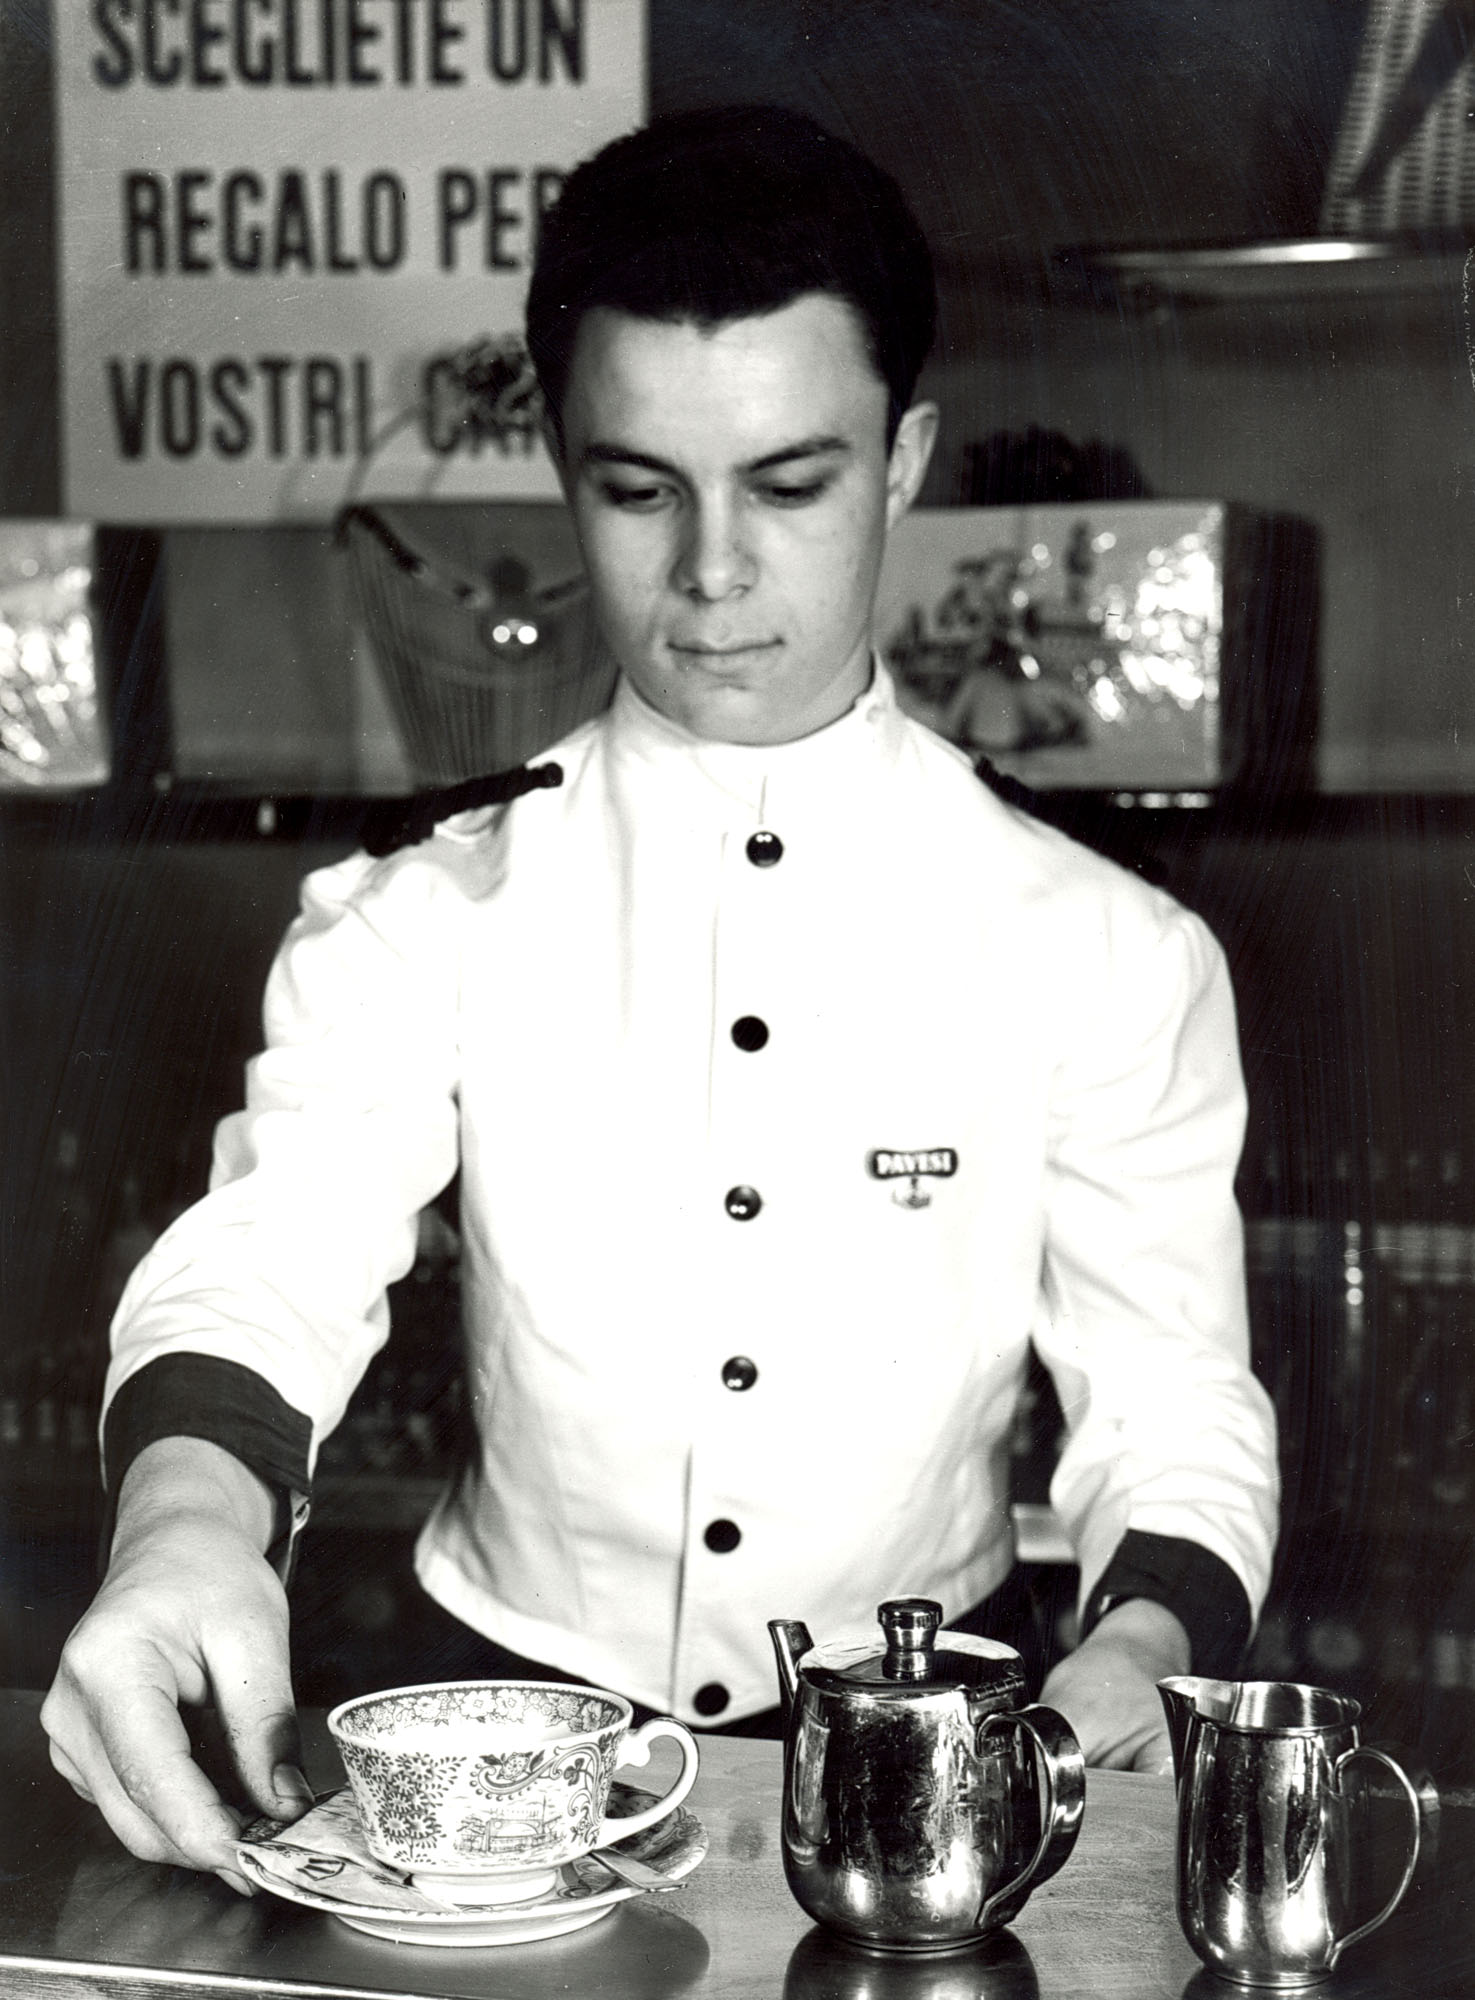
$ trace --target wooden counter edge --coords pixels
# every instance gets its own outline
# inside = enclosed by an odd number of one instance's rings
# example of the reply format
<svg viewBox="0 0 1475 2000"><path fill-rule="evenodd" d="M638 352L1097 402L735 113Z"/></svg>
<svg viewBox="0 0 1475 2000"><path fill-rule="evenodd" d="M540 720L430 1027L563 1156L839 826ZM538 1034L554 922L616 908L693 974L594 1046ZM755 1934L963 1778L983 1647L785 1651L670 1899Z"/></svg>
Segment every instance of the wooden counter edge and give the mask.
<svg viewBox="0 0 1475 2000"><path fill-rule="evenodd" d="M4 2000L180 2000L181 1995L242 1996L249 2000L346 2000L444 2000L437 1990L418 1992L402 1987L386 1988L278 1980L257 1975L122 1966L97 1962L60 1960L0 1953L0 1974L4 1974Z"/></svg>

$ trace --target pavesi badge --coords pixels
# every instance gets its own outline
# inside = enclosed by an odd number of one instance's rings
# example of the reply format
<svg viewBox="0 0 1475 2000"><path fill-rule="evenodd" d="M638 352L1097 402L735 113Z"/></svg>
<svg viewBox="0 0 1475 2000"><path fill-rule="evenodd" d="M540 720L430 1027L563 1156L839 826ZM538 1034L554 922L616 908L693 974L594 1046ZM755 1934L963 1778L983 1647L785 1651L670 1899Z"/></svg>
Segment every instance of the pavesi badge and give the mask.
<svg viewBox="0 0 1475 2000"><path fill-rule="evenodd" d="M922 1178L950 1178L957 1172L958 1154L951 1146L917 1150L893 1149L874 1149L867 1156L867 1172L878 1180L905 1183L896 1187L892 1197L897 1204L909 1209L920 1209L930 1205L933 1196L921 1186Z"/></svg>

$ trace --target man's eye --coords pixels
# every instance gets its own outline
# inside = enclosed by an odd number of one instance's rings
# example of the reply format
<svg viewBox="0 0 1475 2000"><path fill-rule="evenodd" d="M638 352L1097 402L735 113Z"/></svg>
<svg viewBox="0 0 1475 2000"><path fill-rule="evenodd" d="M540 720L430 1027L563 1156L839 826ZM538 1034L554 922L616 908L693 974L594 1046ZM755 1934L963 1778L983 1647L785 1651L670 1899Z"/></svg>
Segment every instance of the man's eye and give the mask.
<svg viewBox="0 0 1475 2000"><path fill-rule="evenodd" d="M662 503L667 496L669 489L659 484L631 485L606 481L602 490L607 502L616 507L629 510L649 510Z"/></svg>
<svg viewBox="0 0 1475 2000"><path fill-rule="evenodd" d="M797 507L807 505L819 499L826 490L830 482L825 479L815 479L798 483L788 482L767 482L761 490L764 498L772 504L783 507Z"/></svg>

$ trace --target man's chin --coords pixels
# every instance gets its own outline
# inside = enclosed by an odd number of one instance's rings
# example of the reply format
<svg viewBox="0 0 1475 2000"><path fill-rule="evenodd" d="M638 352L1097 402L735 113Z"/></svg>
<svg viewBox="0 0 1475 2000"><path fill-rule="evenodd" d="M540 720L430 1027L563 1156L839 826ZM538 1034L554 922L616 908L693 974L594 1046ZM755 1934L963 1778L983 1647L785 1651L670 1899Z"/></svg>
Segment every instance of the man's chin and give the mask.
<svg viewBox="0 0 1475 2000"><path fill-rule="evenodd" d="M678 676L665 680L658 690L652 689L647 696L667 718L701 739L757 744L783 740L782 720L773 716L771 703L761 691L745 685L735 677L727 681L714 676Z"/></svg>
<svg viewBox="0 0 1475 2000"><path fill-rule="evenodd" d="M809 704L783 699L782 674L775 675L770 664L769 671L700 671L631 676L647 701L675 724L701 739L752 747L773 746L793 741L823 729L847 711L861 690L839 683L819 693L811 692Z"/></svg>

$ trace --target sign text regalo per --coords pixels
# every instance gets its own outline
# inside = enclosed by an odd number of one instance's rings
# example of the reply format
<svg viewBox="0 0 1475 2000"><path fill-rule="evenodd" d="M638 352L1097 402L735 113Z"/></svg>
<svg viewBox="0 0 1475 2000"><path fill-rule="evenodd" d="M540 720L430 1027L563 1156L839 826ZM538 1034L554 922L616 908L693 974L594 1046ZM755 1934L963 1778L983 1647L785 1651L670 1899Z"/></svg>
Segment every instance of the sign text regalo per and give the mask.
<svg viewBox="0 0 1475 2000"><path fill-rule="evenodd" d="M59 124L64 494L68 514L119 522L187 523L330 519L370 452L366 497L541 498L557 491L542 445L528 429L501 439L467 433L455 355L472 345L518 333L536 225L572 164L645 118L645 0L55 0L54 15Z"/></svg>

